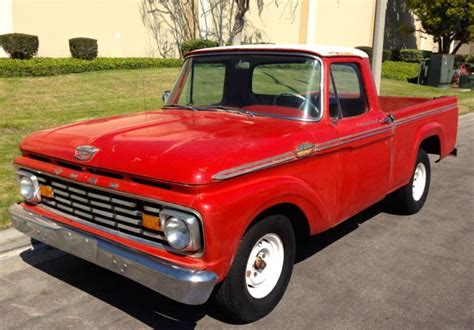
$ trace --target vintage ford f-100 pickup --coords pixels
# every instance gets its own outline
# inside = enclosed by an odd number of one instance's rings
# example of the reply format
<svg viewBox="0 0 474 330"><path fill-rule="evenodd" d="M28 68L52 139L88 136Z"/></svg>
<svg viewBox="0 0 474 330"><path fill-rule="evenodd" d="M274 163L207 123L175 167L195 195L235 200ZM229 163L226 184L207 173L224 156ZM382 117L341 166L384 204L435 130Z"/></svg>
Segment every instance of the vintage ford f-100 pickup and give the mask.
<svg viewBox="0 0 474 330"><path fill-rule="evenodd" d="M9 213L15 227L33 238L123 275L177 301L188 304L202 304L211 297L225 316L236 322L251 322L269 313L282 298L291 277L295 255L295 242L324 231L391 195L399 213L412 214L421 209L427 197L430 181L430 161L427 154L436 154L440 160L455 153L458 113L456 97L445 97L433 99L377 96L367 55L357 49L319 46L254 45L205 49L188 53L173 90L163 95L167 102L162 109L81 122L32 134L21 143L21 156L14 160L23 201L10 207Z"/></svg>

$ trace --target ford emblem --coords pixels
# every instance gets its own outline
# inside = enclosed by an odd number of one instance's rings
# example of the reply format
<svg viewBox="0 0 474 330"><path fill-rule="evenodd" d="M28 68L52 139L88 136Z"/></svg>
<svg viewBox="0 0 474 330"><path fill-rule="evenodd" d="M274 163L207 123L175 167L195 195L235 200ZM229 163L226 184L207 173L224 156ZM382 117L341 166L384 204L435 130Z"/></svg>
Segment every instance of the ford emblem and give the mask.
<svg viewBox="0 0 474 330"><path fill-rule="evenodd" d="M75 155L74 153L75 158L79 160L84 161L90 160L99 149L93 146L77 146L75 150Z"/></svg>

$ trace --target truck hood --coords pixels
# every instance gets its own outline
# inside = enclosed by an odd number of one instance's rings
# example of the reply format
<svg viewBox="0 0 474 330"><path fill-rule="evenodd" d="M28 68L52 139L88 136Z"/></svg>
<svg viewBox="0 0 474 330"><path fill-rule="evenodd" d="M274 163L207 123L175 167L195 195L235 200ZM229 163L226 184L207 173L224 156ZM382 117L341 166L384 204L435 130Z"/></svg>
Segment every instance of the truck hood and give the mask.
<svg viewBox="0 0 474 330"><path fill-rule="evenodd" d="M178 110L165 110L118 116L82 122L43 131L30 135L21 144L22 151L36 154L86 166L165 181L191 185L206 184L213 181L212 176L222 171L294 150L299 144L312 140L310 134L301 127L306 124L301 122L218 112ZM94 146L99 149L89 161L80 161L75 158L76 147L86 145Z"/></svg>

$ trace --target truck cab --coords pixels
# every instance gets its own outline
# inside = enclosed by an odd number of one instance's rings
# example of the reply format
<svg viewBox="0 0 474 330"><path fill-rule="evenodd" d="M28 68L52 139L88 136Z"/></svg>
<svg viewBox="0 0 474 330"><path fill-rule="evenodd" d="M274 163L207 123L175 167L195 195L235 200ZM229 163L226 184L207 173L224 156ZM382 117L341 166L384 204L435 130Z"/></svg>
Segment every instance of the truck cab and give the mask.
<svg viewBox="0 0 474 330"><path fill-rule="evenodd" d="M23 201L10 207L10 214L15 228L36 239L123 275L171 298L186 304L202 304L211 298L224 315L235 322L251 322L271 312L284 294L292 273L296 243L332 227L390 195L400 213L413 214L421 209L428 195L431 169L429 154L436 154L440 160L456 154L457 100L451 97L432 99L421 98L379 97L374 86L367 55L358 49L324 46L253 45L203 49L186 54L182 69L162 109L87 121L39 132L27 137L20 146L22 155L14 161Z"/></svg>

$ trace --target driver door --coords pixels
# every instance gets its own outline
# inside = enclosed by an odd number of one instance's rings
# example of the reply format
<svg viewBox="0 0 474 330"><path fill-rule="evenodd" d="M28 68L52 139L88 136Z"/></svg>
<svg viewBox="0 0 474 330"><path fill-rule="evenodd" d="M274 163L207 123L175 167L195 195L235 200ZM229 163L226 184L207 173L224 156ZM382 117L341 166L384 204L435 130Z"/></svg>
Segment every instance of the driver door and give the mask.
<svg viewBox="0 0 474 330"><path fill-rule="evenodd" d="M340 149L338 153L338 179L339 203L337 220L342 221L384 198L388 189L391 167L391 156L393 133L392 124L383 119L387 116L375 107L375 100L370 100L367 94L364 82L361 62L348 62L336 59L330 65L330 75L329 98L330 112L340 143Z"/></svg>

